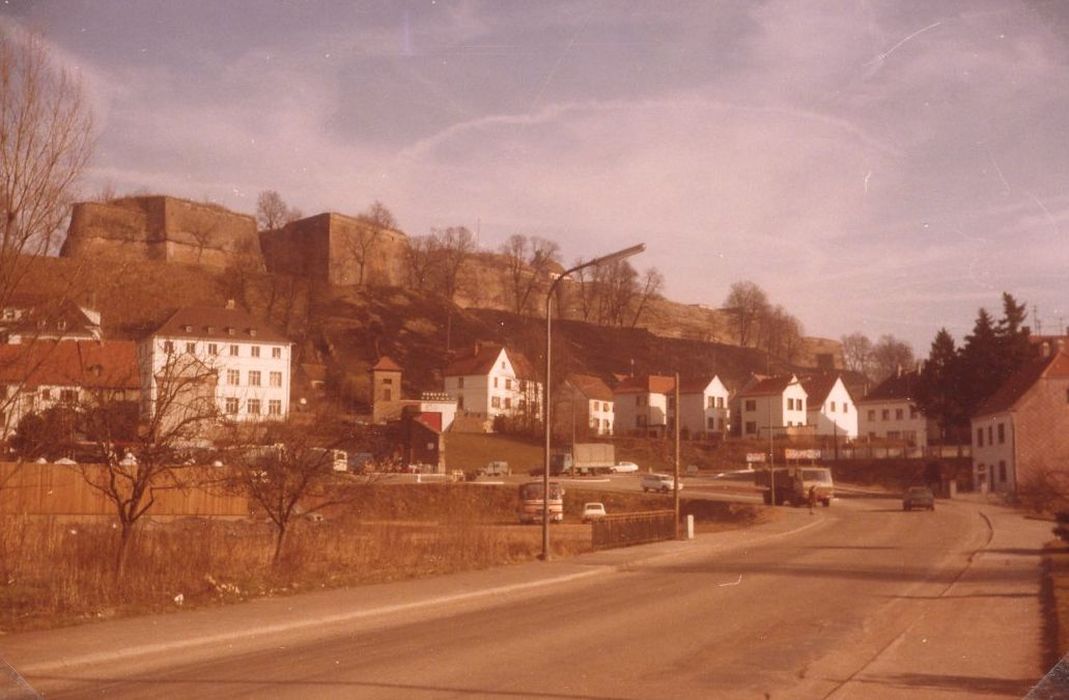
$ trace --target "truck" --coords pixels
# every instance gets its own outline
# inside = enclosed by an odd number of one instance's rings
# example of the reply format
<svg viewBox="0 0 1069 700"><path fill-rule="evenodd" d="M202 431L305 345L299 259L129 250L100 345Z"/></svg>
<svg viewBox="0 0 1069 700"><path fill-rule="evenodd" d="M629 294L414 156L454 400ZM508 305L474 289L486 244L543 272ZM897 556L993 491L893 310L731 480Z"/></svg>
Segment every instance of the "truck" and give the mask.
<svg viewBox="0 0 1069 700"><path fill-rule="evenodd" d="M551 522L563 522L564 516L563 500L564 490L559 481L549 481L549 498L547 503L542 497L545 492L543 481L530 481L520 485L518 492L518 509L517 513L520 523L535 523L542 522L544 509L548 511L548 517Z"/></svg>
<svg viewBox="0 0 1069 700"><path fill-rule="evenodd" d="M480 471L480 475L487 477L502 477L511 475L511 470L507 461L491 461Z"/></svg>
<svg viewBox="0 0 1069 700"><path fill-rule="evenodd" d="M551 455L550 470L553 475L569 474L567 475L606 473L611 472L616 465L614 444L609 443L575 443L566 449L558 451Z"/></svg>
<svg viewBox="0 0 1069 700"><path fill-rule="evenodd" d="M773 483L775 504L801 505L807 502L810 488L814 488L816 500L825 507L829 507L834 496L834 485L830 468L815 466L791 466L766 469L757 468L754 472L755 485L763 489L763 497L765 504L773 504Z"/></svg>

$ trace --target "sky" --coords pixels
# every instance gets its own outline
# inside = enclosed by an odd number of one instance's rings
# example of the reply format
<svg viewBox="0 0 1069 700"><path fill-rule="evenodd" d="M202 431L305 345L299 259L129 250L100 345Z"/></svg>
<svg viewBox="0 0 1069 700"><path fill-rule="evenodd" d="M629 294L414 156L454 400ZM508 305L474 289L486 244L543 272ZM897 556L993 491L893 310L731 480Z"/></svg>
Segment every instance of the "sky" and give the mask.
<svg viewBox="0 0 1069 700"><path fill-rule="evenodd" d="M1028 303L1031 323L1049 334L1069 324L1069 6L1059 0L666 2L591 1L567 2L404 0L384 2L97 0L0 0L0 27L40 31L57 61L81 77L93 109L98 149L81 186L88 197L110 184L118 193L148 191L211 201L252 214L258 193L271 188L307 214L329 211L356 214L381 199L410 236L438 227L467 225L490 250L516 232L558 241L566 263L643 242L649 249L631 262L639 271L655 266L666 278L665 295L676 301L719 306L733 282L750 279L801 320L808 335L836 338L858 330L874 339L887 332L911 343L923 357L940 326L962 340L981 306L999 312L1003 290Z"/></svg>

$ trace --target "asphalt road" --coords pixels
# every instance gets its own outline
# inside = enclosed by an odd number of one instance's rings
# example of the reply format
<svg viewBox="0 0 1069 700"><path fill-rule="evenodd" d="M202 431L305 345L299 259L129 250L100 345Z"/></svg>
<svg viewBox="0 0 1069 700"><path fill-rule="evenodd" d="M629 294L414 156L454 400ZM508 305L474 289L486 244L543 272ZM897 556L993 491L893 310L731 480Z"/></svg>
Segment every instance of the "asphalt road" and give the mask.
<svg viewBox="0 0 1069 700"><path fill-rule="evenodd" d="M111 658L105 653L61 660L48 643L63 644L64 631L0 639L0 650L33 687L51 697L158 698L162 697L553 698L739 698L1020 697L1043 673L1037 549L1047 527L990 505L941 502L935 512L904 513L895 499L838 501L831 509L793 509L773 526L676 543L596 554L577 560L536 564L366 591L367 614L327 615L360 603L360 590L287 600L288 617L270 607L205 612L190 623L219 631L216 641ZM171 615L148 624L148 641L101 626L97 649L130 648L173 636L184 615ZM252 624L275 626L256 635L226 634ZM303 613L310 623L296 627L276 623ZM536 577L556 576L555 584L529 586ZM68 636L71 646L93 642ZM420 596L437 597L437 602L419 604ZM495 587L493 595L480 595L480 587Z"/></svg>

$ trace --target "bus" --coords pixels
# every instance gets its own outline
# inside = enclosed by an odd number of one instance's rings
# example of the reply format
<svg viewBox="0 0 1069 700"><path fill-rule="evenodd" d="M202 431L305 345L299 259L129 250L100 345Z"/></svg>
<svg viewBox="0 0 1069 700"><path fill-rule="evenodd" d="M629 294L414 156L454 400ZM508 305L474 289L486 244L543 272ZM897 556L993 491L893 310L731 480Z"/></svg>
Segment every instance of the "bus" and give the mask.
<svg viewBox="0 0 1069 700"><path fill-rule="evenodd" d="M518 515L520 523L537 523L543 520L543 480L526 482L519 486L518 499ZM549 519L553 522L563 522L563 500L564 490L560 482L550 480L548 501Z"/></svg>

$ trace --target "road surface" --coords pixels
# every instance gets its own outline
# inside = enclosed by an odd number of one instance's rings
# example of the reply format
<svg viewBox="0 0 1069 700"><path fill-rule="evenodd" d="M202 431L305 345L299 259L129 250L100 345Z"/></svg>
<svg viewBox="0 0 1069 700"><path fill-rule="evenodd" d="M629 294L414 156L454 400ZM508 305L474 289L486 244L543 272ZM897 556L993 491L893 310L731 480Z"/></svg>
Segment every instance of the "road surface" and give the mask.
<svg viewBox="0 0 1069 700"><path fill-rule="evenodd" d="M1043 674L1038 548L1050 526L986 504L940 501L936 511L904 513L896 499L839 500L831 509L791 509L786 517L755 529L704 536L693 542L675 542L430 580L262 601L240 606L0 638L0 653L35 689L55 698L268 697L615 699L705 697L748 698L1021 697Z"/></svg>

